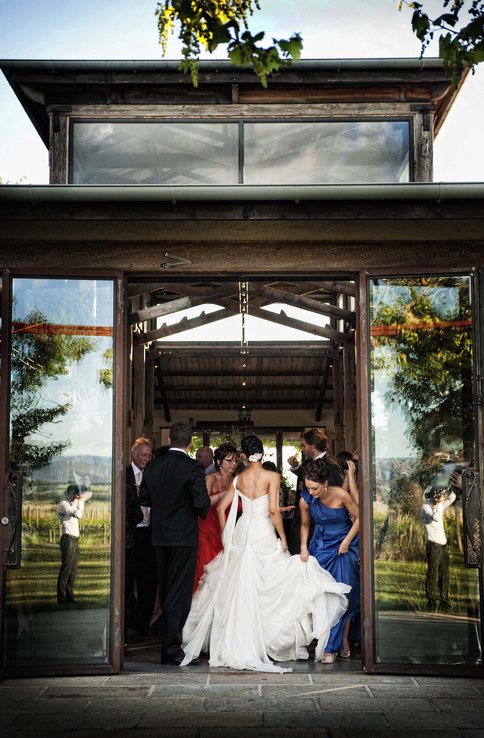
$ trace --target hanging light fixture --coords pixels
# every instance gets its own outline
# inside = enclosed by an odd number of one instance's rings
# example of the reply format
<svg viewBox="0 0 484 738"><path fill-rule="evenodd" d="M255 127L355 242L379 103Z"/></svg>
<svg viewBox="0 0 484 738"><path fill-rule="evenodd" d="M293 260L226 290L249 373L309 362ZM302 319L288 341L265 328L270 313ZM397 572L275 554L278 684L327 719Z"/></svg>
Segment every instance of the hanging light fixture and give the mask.
<svg viewBox="0 0 484 738"><path fill-rule="evenodd" d="M246 372L247 366L247 357L249 350L247 334L248 300L249 286L248 282L239 282L239 309L241 317L241 337L240 346L241 368L241 388L247 389L247 376ZM246 405L244 403L239 410L239 422L250 421L251 411L247 409Z"/></svg>

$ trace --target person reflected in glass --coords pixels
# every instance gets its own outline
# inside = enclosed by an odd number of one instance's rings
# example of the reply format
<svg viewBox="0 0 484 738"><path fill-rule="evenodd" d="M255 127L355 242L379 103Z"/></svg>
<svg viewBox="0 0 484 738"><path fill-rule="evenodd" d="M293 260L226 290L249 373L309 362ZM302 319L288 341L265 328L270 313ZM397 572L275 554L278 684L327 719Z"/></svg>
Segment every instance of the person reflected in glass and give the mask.
<svg viewBox="0 0 484 738"><path fill-rule="evenodd" d="M61 552L61 564L57 581L57 604L65 606L75 604L74 590L77 574L79 555L79 547L80 531L79 520L83 517L85 504L92 496L92 492L84 487L79 488L76 484L67 486L65 494L65 499L58 504L57 512L61 528L60 548Z"/></svg>
<svg viewBox="0 0 484 738"><path fill-rule="evenodd" d="M444 523L445 512L455 501L458 495L452 490L432 485L426 492L426 500L422 506L422 518L426 533L426 546L427 568L425 583L425 588L428 610L433 611L437 610L439 606L443 611L452 609L449 597L449 570L450 558L447 545L447 538ZM453 474L452 481L455 487L461 485L461 475Z"/></svg>
<svg viewBox="0 0 484 738"><path fill-rule="evenodd" d="M214 452L215 473L206 475L206 484L211 503L211 507L205 519L198 518L199 540L196 570L194 584L194 591L196 590L204 573L204 568L222 549L222 534L217 515L217 506L233 484L234 475L238 462L238 453L236 447L232 444L227 442L220 445Z"/></svg>
<svg viewBox="0 0 484 738"><path fill-rule="evenodd" d="M342 658L350 658L349 632L352 621L358 619L360 603L359 562L359 510L349 493L340 486L333 486L329 484L331 469L325 458L312 461L305 466L305 487L301 492L300 506L301 528L301 558L306 562L309 556L314 556L322 567L326 570L338 581L351 586L348 607L344 617L332 629L322 659L322 663L333 663L338 655ZM308 545L308 540L311 518L314 523L314 533Z"/></svg>

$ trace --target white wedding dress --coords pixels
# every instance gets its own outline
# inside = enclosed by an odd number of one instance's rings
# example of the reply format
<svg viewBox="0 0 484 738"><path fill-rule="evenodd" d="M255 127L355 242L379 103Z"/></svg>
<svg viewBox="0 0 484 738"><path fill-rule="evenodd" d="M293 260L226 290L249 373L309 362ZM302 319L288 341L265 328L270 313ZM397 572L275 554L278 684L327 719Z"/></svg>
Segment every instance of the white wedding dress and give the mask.
<svg viewBox="0 0 484 738"><path fill-rule="evenodd" d="M352 588L348 585L339 583L312 557L306 562L283 551L268 513L269 499L267 494L252 500L237 491L237 477L234 481L235 494L223 534L224 549L205 569L205 575L201 585L193 597L191 609L183 631L183 648L185 655L182 666L187 664L202 652L209 652L209 666L272 672L292 671L272 663L271 659L282 662L308 658L307 645L317 639L315 658L321 659L332 626L341 618L347 607L346 593ZM236 521L239 496L242 501L243 515Z"/></svg>

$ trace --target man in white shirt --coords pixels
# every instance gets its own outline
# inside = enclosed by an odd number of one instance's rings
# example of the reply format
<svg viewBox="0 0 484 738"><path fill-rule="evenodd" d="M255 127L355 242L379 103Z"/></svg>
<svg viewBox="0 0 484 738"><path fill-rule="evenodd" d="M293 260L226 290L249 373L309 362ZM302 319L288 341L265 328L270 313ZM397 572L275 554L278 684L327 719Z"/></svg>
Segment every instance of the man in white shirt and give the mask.
<svg viewBox="0 0 484 738"><path fill-rule="evenodd" d="M422 519L425 525L427 538L426 548L427 562L427 570L425 586L428 605L428 610L437 610L437 588L440 596L440 608L447 611L451 606L449 598L449 563L450 559L447 547L447 539L444 527L444 512L456 501L456 494L440 487L431 487L427 495L428 499L422 506Z"/></svg>
<svg viewBox="0 0 484 738"><path fill-rule="evenodd" d="M75 603L73 591L77 573L79 554L79 540L80 534L79 519L83 517L85 502L91 498L92 492L83 487L79 490L78 485L68 485L65 495L66 499L60 502L58 506L58 516L61 527L61 535L60 544L62 560L57 582L57 604L62 605L67 605Z"/></svg>

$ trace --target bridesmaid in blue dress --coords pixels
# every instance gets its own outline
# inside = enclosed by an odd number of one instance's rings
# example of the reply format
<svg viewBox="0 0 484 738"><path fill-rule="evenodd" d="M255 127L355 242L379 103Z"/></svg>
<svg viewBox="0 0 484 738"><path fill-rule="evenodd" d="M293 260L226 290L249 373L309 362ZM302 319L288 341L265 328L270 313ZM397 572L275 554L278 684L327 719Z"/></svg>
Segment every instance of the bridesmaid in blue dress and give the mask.
<svg viewBox="0 0 484 738"><path fill-rule="evenodd" d="M322 663L333 663L338 655L342 658L349 658L350 652L348 633L352 620L358 618L360 603L359 566L359 510L349 493L342 488L328 486L329 466L324 458L311 461L305 468L305 481L306 487L301 493L300 507L301 519L301 559L306 562L309 555L314 556L322 567L331 573L337 581L351 585L352 589L348 595L349 603L345 616L331 630L329 639L322 659ZM316 526L308 548L307 544L310 526L310 517Z"/></svg>

